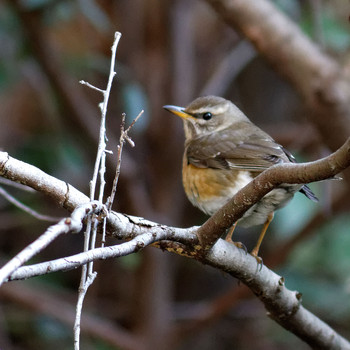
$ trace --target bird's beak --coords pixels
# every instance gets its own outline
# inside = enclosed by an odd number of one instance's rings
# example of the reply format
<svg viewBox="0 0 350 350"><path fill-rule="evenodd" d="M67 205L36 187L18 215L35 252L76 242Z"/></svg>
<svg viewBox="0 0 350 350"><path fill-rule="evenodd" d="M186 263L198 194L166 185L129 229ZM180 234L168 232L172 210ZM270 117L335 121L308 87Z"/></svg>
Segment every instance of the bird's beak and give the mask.
<svg viewBox="0 0 350 350"><path fill-rule="evenodd" d="M162 107L164 108L164 109L180 117L185 120L186 120L190 119L195 120L195 119L192 115L185 112L185 108L171 105L166 105Z"/></svg>

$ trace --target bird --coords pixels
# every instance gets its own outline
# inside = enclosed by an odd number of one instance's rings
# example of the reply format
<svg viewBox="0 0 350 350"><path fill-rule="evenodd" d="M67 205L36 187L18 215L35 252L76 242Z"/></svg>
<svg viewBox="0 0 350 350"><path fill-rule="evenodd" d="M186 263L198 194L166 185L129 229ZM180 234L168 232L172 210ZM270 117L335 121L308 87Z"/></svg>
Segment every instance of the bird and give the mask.
<svg viewBox="0 0 350 350"><path fill-rule="evenodd" d="M184 152L182 166L182 181L185 192L190 202L206 214L211 216L231 199L237 192L265 170L276 164L295 163L295 159L291 153L278 143L269 135L249 120L247 116L231 101L217 96L204 96L197 98L186 107L180 107L172 105L164 105L164 109L180 117L183 121L185 137ZM282 184L267 194L247 211L232 227L226 239L232 243L232 235L236 226L247 227L263 225L261 232L251 254L258 259L259 250L267 229L273 218L275 211L285 206L293 197L296 192L300 192L313 201L317 202L318 198L306 184ZM236 246L243 247L239 242Z"/></svg>

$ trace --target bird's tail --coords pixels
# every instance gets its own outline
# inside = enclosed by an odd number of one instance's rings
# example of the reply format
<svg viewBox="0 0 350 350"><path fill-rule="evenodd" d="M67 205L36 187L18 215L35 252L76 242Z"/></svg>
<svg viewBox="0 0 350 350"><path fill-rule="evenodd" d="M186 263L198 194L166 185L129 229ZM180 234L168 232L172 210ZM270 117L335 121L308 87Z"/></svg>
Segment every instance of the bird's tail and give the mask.
<svg viewBox="0 0 350 350"><path fill-rule="evenodd" d="M315 202L317 202L320 200L317 197L307 185L304 185L300 190L299 192L303 193L306 197Z"/></svg>

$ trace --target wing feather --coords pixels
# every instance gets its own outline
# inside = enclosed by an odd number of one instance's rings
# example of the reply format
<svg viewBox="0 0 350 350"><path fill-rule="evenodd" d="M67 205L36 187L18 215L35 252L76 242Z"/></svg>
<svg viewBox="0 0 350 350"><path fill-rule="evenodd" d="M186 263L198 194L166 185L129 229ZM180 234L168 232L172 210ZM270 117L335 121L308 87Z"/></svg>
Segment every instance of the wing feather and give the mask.
<svg viewBox="0 0 350 350"><path fill-rule="evenodd" d="M189 163L201 168L234 169L250 170L260 172L276 164L283 162L290 162L289 156L285 152L283 148L278 144L267 134L250 123L245 122L233 129L225 129L215 133L209 134L193 140L189 142L186 148L186 154Z"/></svg>

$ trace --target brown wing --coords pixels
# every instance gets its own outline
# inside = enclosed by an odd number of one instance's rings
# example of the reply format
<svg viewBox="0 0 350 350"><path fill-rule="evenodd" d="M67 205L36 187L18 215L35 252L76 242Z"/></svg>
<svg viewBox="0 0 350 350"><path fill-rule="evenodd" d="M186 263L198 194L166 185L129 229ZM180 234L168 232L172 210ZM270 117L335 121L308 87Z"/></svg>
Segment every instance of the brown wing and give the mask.
<svg viewBox="0 0 350 350"><path fill-rule="evenodd" d="M187 146L185 151L187 156L188 162L200 168L229 169L235 169L250 170L256 172L261 172L275 164L286 162L296 162L292 154L274 141L270 136L257 127L252 124L243 123L232 130L222 130L216 133L199 138L190 142ZM300 190L305 196L313 201L318 201L318 199L308 186L304 185Z"/></svg>
<svg viewBox="0 0 350 350"><path fill-rule="evenodd" d="M186 153L189 163L201 168L234 169L250 170L260 172L276 164L283 162L290 162L289 158L282 147L273 140L270 136L254 125L249 123L238 123L234 128L224 129L218 132L201 137L191 141L186 148Z"/></svg>

